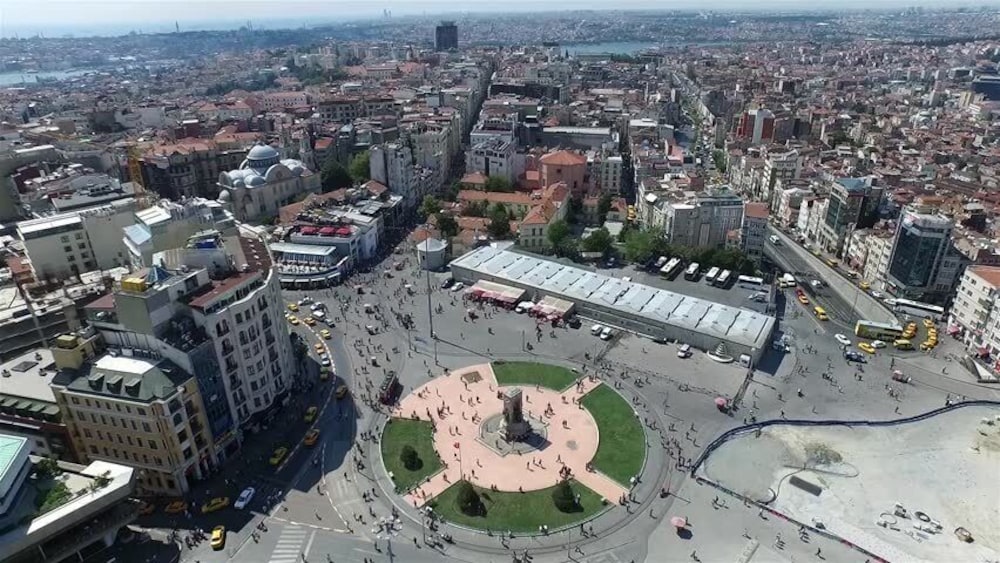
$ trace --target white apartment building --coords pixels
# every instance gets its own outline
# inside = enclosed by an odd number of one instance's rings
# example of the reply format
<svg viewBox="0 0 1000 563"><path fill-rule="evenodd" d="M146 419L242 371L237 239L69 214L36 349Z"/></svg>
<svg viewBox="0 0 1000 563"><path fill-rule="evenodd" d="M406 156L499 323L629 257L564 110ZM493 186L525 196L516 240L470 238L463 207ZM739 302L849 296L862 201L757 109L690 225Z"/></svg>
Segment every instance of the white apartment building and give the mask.
<svg viewBox="0 0 1000 563"><path fill-rule="evenodd" d="M776 221L779 225L785 228L796 227L803 198L811 194L810 190L798 188L783 189L779 186L783 183L779 181L776 185L776 191L779 192L777 209L775 213Z"/></svg>
<svg viewBox="0 0 1000 563"><path fill-rule="evenodd" d="M300 199L310 193L318 193L321 189L321 177L309 169L301 161L293 159L282 159L278 151L269 145L262 145L253 146L239 169L220 173L218 184L220 191L218 199L233 215L238 221L249 221L266 219L276 216L280 208Z"/></svg>
<svg viewBox="0 0 1000 563"><path fill-rule="evenodd" d="M597 179L601 188L602 193L617 196L621 195L622 186L623 164L623 160L621 156L615 155L600 158L597 168Z"/></svg>
<svg viewBox="0 0 1000 563"><path fill-rule="evenodd" d="M769 152L764 161L761 200L769 202L769 206L772 213L776 212L780 202L774 195L774 188L777 182L781 180L786 181L799 178L801 173L801 157L796 149L785 153L779 153Z"/></svg>
<svg viewBox="0 0 1000 563"><path fill-rule="evenodd" d="M1000 267L990 266L969 266L965 271L959 283L949 314L948 332L956 335L961 334L961 338L968 350L982 357L989 355L995 358L1000 356L1000 307L998 301L1000 297Z"/></svg>
<svg viewBox="0 0 1000 563"><path fill-rule="evenodd" d="M130 199L117 201L107 205L74 212L17 222L17 235L23 242L36 279L58 279L88 271L110 269L128 264L128 258L122 240L122 229L134 223L135 201Z"/></svg>
<svg viewBox="0 0 1000 563"><path fill-rule="evenodd" d="M412 210L416 208L426 195L433 193L440 187L441 179L440 171L429 169L413 164L413 155L409 147L400 143L387 143L374 146L369 150L371 179L388 187L393 193L402 196L404 209Z"/></svg>
<svg viewBox="0 0 1000 563"><path fill-rule="evenodd" d="M151 265L152 255L157 252L183 246L191 235L204 230L219 230L224 236L235 234L236 222L231 213L223 207L221 203L201 198L187 198L178 203L165 199L159 200L154 206L135 212L135 224L125 227L123 241L128 254L130 265L135 269Z"/></svg>
<svg viewBox="0 0 1000 563"><path fill-rule="evenodd" d="M740 249L748 258L758 263L762 260L765 243L768 235L767 230L769 213L766 204L758 202L745 203L740 234Z"/></svg>
<svg viewBox="0 0 1000 563"><path fill-rule="evenodd" d="M671 203L665 206L666 214L665 236L670 243L695 248L721 247L725 245L729 232L740 229L743 223L744 205L743 199L727 190L714 193L704 193L689 201L682 203Z"/></svg>
<svg viewBox="0 0 1000 563"><path fill-rule="evenodd" d="M513 184L517 180L517 174L515 161L516 153L516 147L514 142L500 138L493 138L477 143L468 150L466 157L466 173L479 172L488 177L494 176L504 178Z"/></svg>
<svg viewBox="0 0 1000 563"><path fill-rule="evenodd" d="M289 91L285 92L269 92L257 94L261 109L267 111L281 110L292 107L302 107L309 106L309 95L305 92L296 92Z"/></svg>

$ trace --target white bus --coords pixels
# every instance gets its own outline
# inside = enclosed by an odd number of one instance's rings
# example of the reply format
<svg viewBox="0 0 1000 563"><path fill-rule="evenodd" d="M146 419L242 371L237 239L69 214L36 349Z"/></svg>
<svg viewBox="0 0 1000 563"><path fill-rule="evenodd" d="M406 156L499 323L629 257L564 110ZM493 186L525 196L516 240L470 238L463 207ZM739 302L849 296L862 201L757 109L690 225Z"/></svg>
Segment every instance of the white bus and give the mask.
<svg viewBox="0 0 1000 563"><path fill-rule="evenodd" d="M708 272L705 278L706 283L711 284L715 283L715 281L721 270L717 267L712 267Z"/></svg>
<svg viewBox="0 0 1000 563"><path fill-rule="evenodd" d="M674 257L669 260L660 270L660 275L665 278L672 279L679 272L681 264L681 259L678 257Z"/></svg>
<svg viewBox="0 0 1000 563"><path fill-rule="evenodd" d="M736 278L738 283L741 287L752 288L759 288L763 287L765 282L763 278L755 277L744 275L740 275Z"/></svg>
<svg viewBox="0 0 1000 563"><path fill-rule="evenodd" d="M731 279L731 270L723 270L715 280L714 284L719 287L726 287Z"/></svg>
<svg viewBox="0 0 1000 563"><path fill-rule="evenodd" d="M926 318L930 318L937 322L944 318L945 310L943 307L905 299L896 299L893 307L895 311L901 313L915 317Z"/></svg>
<svg viewBox="0 0 1000 563"><path fill-rule="evenodd" d="M697 280L699 273L699 263L691 263L687 268L684 275L685 279L692 281Z"/></svg>

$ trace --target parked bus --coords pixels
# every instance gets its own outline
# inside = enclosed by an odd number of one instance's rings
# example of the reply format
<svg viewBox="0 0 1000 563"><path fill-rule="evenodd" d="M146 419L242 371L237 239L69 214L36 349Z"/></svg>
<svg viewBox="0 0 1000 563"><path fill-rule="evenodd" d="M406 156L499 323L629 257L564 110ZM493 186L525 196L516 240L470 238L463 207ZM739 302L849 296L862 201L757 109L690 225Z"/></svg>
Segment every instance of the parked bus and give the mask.
<svg viewBox="0 0 1000 563"><path fill-rule="evenodd" d="M709 284L713 284L720 272L720 269L717 267L711 267L705 277L705 281Z"/></svg>
<svg viewBox="0 0 1000 563"><path fill-rule="evenodd" d="M715 285L723 288L727 286L731 278L731 270L723 270L715 280Z"/></svg>
<svg viewBox="0 0 1000 563"><path fill-rule="evenodd" d="M855 333L858 337L870 339L876 339L886 341L894 341L901 338L904 328L898 324L881 323L863 320L861 320L856 323Z"/></svg>
<svg viewBox="0 0 1000 563"><path fill-rule="evenodd" d="M660 275L665 278L672 279L679 272L681 264L681 258L675 257L669 260L660 270Z"/></svg>
<svg viewBox="0 0 1000 563"><path fill-rule="evenodd" d="M936 322L938 322L944 318L945 310L943 307L920 302L903 299L896 299L894 305L895 312L903 313L911 316L925 318L930 318Z"/></svg>
<svg viewBox="0 0 1000 563"><path fill-rule="evenodd" d="M829 320L827 313L824 308L818 306L814 308L814 313L817 318L822 321L825 321Z"/></svg>
<svg viewBox="0 0 1000 563"><path fill-rule="evenodd" d="M699 264L695 262L690 264L685 271L684 278L690 281L698 280L699 272Z"/></svg>
<svg viewBox="0 0 1000 563"><path fill-rule="evenodd" d="M747 289L762 288L765 282L763 278L756 277L744 275L739 275L737 279L738 284L742 287L746 287Z"/></svg>

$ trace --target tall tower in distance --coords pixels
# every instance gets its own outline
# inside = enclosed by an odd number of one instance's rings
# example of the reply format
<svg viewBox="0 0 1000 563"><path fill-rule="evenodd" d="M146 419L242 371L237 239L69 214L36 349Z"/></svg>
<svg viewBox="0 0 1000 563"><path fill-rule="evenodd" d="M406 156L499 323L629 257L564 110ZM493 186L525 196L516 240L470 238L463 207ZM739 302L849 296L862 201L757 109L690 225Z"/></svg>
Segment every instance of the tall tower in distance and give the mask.
<svg viewBox="0 0 1000 563"><path fill-rule="evenodd" d="M454 21L443 21L436 27L435 34L435 50L440 51L457 50L458 46L458 28Z"/></svg>

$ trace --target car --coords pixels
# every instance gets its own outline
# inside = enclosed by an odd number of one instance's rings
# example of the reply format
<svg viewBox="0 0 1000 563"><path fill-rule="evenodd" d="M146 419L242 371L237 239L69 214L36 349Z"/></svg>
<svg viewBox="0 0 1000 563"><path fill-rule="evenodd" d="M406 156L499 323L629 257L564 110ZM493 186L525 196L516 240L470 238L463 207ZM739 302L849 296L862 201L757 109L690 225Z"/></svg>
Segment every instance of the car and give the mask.
<svg viewBox="0 0 1000 563"><path fill-rule="evenodd" d="M462 290L465 286L464 283L460 282L456 282L455 284L451 286L450 291L453 292L458 292Z"/></svg>
<svg viewBox="0 0 1000 563"><path fill-rule="evenodd" d="M271 465L279 465L286 455L289 450L285 447L278 447L273 453L269 461Z"/></svg>
<svg viewBox="0 0 1000 563"><path fill-rule="evenodd" d="M335 392L335 397L339 400L344 398L349 394L349 389L346 385L341 384L337 388Z"/></svg>
<svg viewBox="0 0 1000 563"><path fill-rule="evenodd" d="M303 297L305 298L300 299L298 303L299 306L303 306L312 304L314 301L312 298L308 297Z"/></svg>
<svg viewBox="0 0 1000 563"><path fill-rule="evenodd" d="M316 417L319 409L315 406L310 406L307 410L304 417L304 422L310 422L314 421Z"/></svg>
<svg viewBox="0 0 1000 563"><path fill-rule="evenodd" d="M147 515L152 514L155 510L155 505L149 502L142 502L139 508L138 513L141 515Z"/></svg>
<svg viewBox="0 0 1000 563"><path fill-rule="evenodd" d="M318 429L313 429L308 432L305 436L303 442L307 446L313 446L317 442L320 432Z"/></svg>
<svg viewBox="0 0 1000 563"><path fill-rule="evenodd" d="M863 355L856 351L852 350L845 350L844 354L845 360L857 362L862 363L866 363L866 359Z"/></svg>
<svg viewBox="0 0 1000 563"><path fill-rule="evenodd" d="M325 353L320 355L320 360L321 366L326 367L330 367L331 363L329 358Z"/></svg>
<svg viewBox="0 0 1000 563"><path fill-rule="evenodd" d="M664 337L654 337L652 342L659 344L664 345L668 343L668 339Z"/></svg>
<svg viewBox="0 0 1000 563"><path fill-rule="evenodd" d="M287 306L288 310L292 312L298 312L299 310L299 306L295 303L289 303Z"/></svg>
<svg viewBox="0 0 1000 563"><path fill-rule="evenodd" d="M882 299L885 295L878 291L871 291L869 292L871 296L877 299ZM888 304L892 305L894 303L888 303L888 300L887 303Z"/></svg>
<svg viewBox="0 0 1000 563"><path fill-rule="evenodd" d="M605 327L602 331L600 335L601 339L606 341L611 339L614 333L610 327Z"/></svg>
<svg viewBox="0 0 1000 563"><path fill-rule="evenodd" d="M303 318L303 321L306 325L310 326L314 326L316 324L316 320L310 316Z"/></svg>
<svg viewBox="0 0 1000 563"><path fill-rule="evenodd" d="M798 296L798 301L802 304L807 306L810 302L807 296L801 294L799 295Z"/></svg>
<svg viewBox="0 0 1000 563"><path fill-rule="evenodd" d="M320 332L320 336L324 339L326 340L330 340L332 336L330 330L326 329L322 329Z"/></svg>
<svg viewBox="0 0 1000 563"><path fill-rule="evenodd" d="M206 514L220 510L229 506L230 502L229 497L217 497L211 499L201 506L201 510L202 514Z"/></svg>
<svg viewBox="0 0 1000 563"><path fill-rule="evenodd" d="M926 341L921 343L919 347L921 351L928 351L933 349L937 344L937 342Z"/></svg>
<svg viewBox="0 0 1000 563"><path fill-rule="evenodd" d="M683 343L679 346L677 354L678 358L687 358L691 356L692 352L690 344Z"/></svg>
<svg viewBox="0 0 1000 563"><path fill-rule="evenodd" d="M575 329L579 329L582 325L582 321L577 317L574 316L567 321L568 326Z"/></svg>
<svg viewBox="0 0 1000 563"><path fill-rule="evenodd" d="M893 342L894 347L899 350L913 350L913 346L912 342L908 339L898 339Z"/></svg>
<svg viewBox="0 0 1000 563"><path fill-rule="evenodd" d="M252 487L247 487L242 491L234 504L234 508L240 510L244 509L247 505L252 499L255 493L255 489Z"/></svg>
<svg viewBox="0 0 1000 563"><path fill-rule="evenodd" d="M440 286L441 289L447 289L451 287L455 282L456 281L452 278L448 278L444 280L443 280Z"/></svg>
<svg viewBox="0 0 1000 563"><path fill-rule="evenodd" d="M922 321L922 322L925 328L929 329L935 327L934 323L931 319L925 318Z"/></svg>
<svg viewBox="0 0 1000 563"><path fill-rule="evenodd" d="M867 342L860 342L857 346L859 349L870 354L876 354L876 348Z"/></svg>
<svg viewBox="0 0 1000 563"><path fill-rule="evenodd" d="M601 324L596 324L592 326L590 330L591 334L596 336L600 334L603 330L604 328Z"/></svg>
<svg viewBox="0 0 1000 563"><path fill-rule="evenodd" d="M835 340L840 344L844 346L850 346L852 341L848 337L843 334L839 333L835 335Z"/></svg>
<svg viewBox="0 0 1000 563"><path fill-rule="evenodd" d="M867 290L871 288L869 282L863 280L859 283L859 287L863 290Z"/></svg>
<svg viewBox="0 0 1000 563"><path fill-rule="evenodd" d="M297 326L300 322L298 318L294 316L290 316L288 319L289 323L293 325L293 326Z"/></svg>
<svg viewBox="0 0 1000 563"><path fill-rule="evenodd" d="M323 353L325 350L325 346L321 343L317 343L315 344L314 345L314 349L315 349L317 353Z"/></svg>
<svg viewBox="0 0 1000 563"><path fill-rule="evenodd" d="M316 303L309 308L314 312L322 311L326 309L326 305L323 303Z"/></svg>
<svg viewBox="0 0 1000 563"><path fill-rule="evenodd" d="M320 373L320 380L321 382L325 382L329 380L330 374L330 370L328 369L322 369Z"/></svg>
<svg viewBox="0 0 1000 563"><path fill-rule="evenodd" d="M877 349L885 348L887 347L887 343L881 340L875 340L871 342L871 346Z"/></svg>
<svg viewBox="0 0 1000 563"><path fill-rule="evenodd" d="M186 511L188 507L188 502L180 500L175 501L171 502L165 507L164 512L168 514L172 514L181 513Z"/></svg>
<svg viewBox="0 0 1000 563"><path fill-rule="evenodd" d="M224 548L226 539L226 528L220 524L212 530L210 544L213 550L220 550Z"/></svg>

